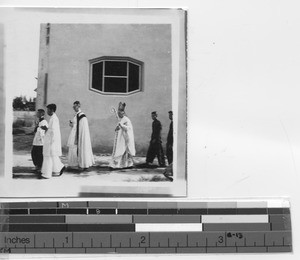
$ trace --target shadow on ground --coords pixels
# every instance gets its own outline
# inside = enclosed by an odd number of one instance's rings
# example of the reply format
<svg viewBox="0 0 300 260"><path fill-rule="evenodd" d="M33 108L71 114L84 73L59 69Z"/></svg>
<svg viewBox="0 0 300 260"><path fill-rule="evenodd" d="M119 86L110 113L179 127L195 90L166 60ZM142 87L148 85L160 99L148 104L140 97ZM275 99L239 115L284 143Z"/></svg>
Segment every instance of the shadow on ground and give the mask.
<svg viewBox="0 0 300 260"><path fill-rule="evenodd" d="M103 166L95 165L86 170L75 168L67 168L63 175L58 178L62 179L79 178L83 179L93 177L98 177L106 181L113 181L136 182L164 182L169 181L163 174L165 169L156 167L147 168L143 168L135 167L128 169L124 169L112 170L107 166ZM38 179L39 175L32 166L14 166L13 169L13 179Z"/></svg>

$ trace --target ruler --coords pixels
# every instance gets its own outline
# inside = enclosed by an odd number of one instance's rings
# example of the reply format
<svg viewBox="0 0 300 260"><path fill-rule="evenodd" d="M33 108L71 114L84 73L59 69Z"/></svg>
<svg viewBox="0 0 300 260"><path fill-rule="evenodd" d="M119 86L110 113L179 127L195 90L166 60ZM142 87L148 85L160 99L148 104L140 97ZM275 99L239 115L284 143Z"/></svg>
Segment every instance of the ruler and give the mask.
<svg viewBox="0 0 300 260"><path fill-rule="evenodd" d="M90 254L94 253L103 254L108 253L151 254L158 253L162 254L191 253L243 253L292 252L292 238L290 209L288 201L242 201L238 202L228 201L172 201L110 201L60 201L26 202L0 202L0 253L42 254L46 253L53 254L71 253Z"/></svg>

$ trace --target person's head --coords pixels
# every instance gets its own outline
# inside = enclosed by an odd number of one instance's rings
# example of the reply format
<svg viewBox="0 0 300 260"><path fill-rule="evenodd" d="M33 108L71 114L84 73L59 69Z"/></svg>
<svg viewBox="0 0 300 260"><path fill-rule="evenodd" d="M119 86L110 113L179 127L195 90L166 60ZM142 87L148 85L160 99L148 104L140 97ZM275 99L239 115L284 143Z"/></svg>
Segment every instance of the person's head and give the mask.
<svg viewBox="0 0 300 260"><path fill-rule="evenodd" d="M56 112L56 105L54 104L51 104L47 105L47 113L50 117L51 116Z"/></svg>
<svg viewBox="0 0 300 260"><path fill-rule="evenodd" d="M152 119L155 120L157 117L157 112L155 111L154 110L151 114Z"/></svg>
<svg viewBox="0 0 300 260"><path fill-rule="evenodd" d="M80 102L79 101L75 101L73 104L73 108L75 112L78 112L81 106Z"/></svg>
<svg viewBox="0 0 300 260"><path fill-rule="evenodd" d="M125 114L125 111L119 110L118 109L118 114L119 118L123 118Z"/></svg>
<svg viewBox="0 0 300 260"><path fill-rule="evenodd" d="M43 109L38 109L36 114L39 119L43 117L45 114L45 110Z"/></svg>
<svg viewBox="0 0 300 260"><path fill-rule="evenodd" d="M125 114L125 111L126 103L119 102L118 111L118 116L121 118L123 118Z"/></svg>
<svg viewBox="0 0 300 260"><path fill-rule="evenodd" d="M169 119L172 120L173 120L173 112L171 111L167 112L169 113Z"/></svg>

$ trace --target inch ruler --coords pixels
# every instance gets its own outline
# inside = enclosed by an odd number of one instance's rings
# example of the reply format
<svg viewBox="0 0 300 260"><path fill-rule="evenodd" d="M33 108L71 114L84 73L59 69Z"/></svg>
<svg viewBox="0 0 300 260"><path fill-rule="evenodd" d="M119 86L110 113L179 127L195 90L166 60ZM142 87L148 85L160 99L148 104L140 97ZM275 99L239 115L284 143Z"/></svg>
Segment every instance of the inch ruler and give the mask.
<svg viewBox="0 0 300 260"><path fill-rule="evenodd" d="M266 201L219 202L215 201L206 202L200 201L142 201L67 201L27 202L0 202L0 253L42 254L47 253L51 254L74 253L88 254L93 253L103 254L108 253L151 254L158 253L162 254L191 253L235 253L292 252L292 239L290 209L288 202L284 200Z"/></svg>

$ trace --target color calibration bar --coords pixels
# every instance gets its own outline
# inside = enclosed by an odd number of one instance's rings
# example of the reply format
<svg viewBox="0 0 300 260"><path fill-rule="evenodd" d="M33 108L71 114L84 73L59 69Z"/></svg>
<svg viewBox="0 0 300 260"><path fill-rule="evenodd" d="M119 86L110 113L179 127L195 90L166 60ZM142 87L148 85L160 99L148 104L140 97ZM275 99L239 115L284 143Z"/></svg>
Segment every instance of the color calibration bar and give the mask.
<svg viewBox="0 0 300 260"><path fill-rule="evenodd" d="M142 201L90 201L38 202L4 202L0 204L0 252L5 253L158 253L213 253L238 252L292 252L291 220L289 204L286 200L272 201L241 202L155 201L150 202Z"/></svg>

